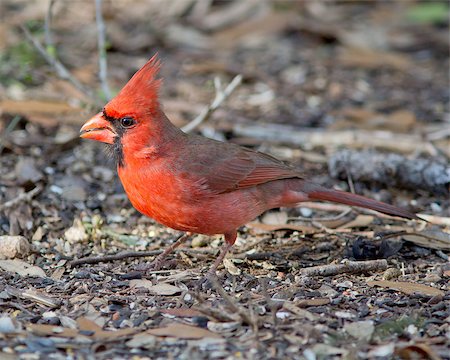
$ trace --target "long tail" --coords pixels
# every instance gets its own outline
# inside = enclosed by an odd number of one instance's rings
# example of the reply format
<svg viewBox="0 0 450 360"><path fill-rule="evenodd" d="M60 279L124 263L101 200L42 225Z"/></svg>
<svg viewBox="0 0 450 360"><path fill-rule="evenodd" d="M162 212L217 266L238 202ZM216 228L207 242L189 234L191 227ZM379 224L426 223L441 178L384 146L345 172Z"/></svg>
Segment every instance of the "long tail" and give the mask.
<svg viewBox="0 0 450 360"><path fill-rule="evenodd" d="M390 215L410 219L420 219L417 215L407 210L388 204L371 199L363 196L341 191L324 188L310 183L304 184L307 189L308 198L312 200L318 200L329 201L352 206L357 206L374 210Z"/></svg>

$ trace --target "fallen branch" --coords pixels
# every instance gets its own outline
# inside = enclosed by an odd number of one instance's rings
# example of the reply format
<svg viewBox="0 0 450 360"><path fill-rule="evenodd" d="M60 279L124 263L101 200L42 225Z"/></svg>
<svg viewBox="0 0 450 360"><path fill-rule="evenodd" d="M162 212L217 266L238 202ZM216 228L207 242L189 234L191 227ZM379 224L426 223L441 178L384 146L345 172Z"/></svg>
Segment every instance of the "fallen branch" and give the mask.
<svg viewBox="0 0 450 360"><path fill-rule="evenodd" d="M278 124L261 124L255 125L241 124L237 124L232 127L232 131L237 135L247 137L273 142L288 144L305 148L328 147L369 148L369 147L388 150L401 153L409 154L419 152L430 154L435 154L432 144L423 140L421 136L413 134L401 134L382 131L352 130L333 131L313 130ZM446 150L446 154L449 155L450 151Z"/></svg>
<svg viewBox="0 0 450 360"><path fill-rule="evenodd" d="M345 261L344 263L340 264L321 265L302 269L301 271L301 275L308 276L331 276L339 274L348 273L355 273L370 272L386 270L388 266L387 262L384 258L380 260L360 261Z"/></svg>
<svg viewBox="0 0 450 360"><path fill-rule="evenodd" d="M0 205L0 211L3 211L7 209L15 206L22 202L27 202L29 201L35 196L42 191L42 187L38 185L33 189L28 192L24 193L22 193L13 199L10 200Z"/></svg>
<svg viewBox="0 0 450 360"><path fill-rule="evenodd" d="M96 264L102 262L110 262L118 260L122 260L130 258L134 258L154 256L160 255L164 250L152 250L150 251L127 251L112 255L104 255L100 256L86 257L70 261L68 264L69 267L73 267L85 264ZM188 253L197 254L215 254L215 250L203 249L205 250L193 249L176 249L172 252L177 253L181 251Z"/></svg>
<svg viewBox="0 0 450 360"><path fill-rule="evenodd" d="M26 37L36 49L39 53L47 62L50 65L54 68L57 74L61 79L69 81L71 83L81 92L89 99L95 98L96 100L100 101L91 90L87 88L78 81L70 72L56 57L49 54L45 49L41 43L34 37L32 35L26 27L20 24L21 31L22 30Z"/></svg>
<svg viewBox="0 0 450 360"><path fill-rule="evenodd" d="M151 251L139 251L121 252L117 254L111 255L106 255L91 257L86 257L70 261L68 265L69 267L73 267L84 264L96 264L102 262L110 262L118 260L121 260L129 258L134 258L152 256L158 255L162 253L162 250L155 250Z"/></svg>
<svg viewBox="0 0 450 360"><path fill-rule="evenodd" d="M242 81L242 75L239 74L233 78L231 82L230 82L223 91L222 89L219 78L215 77L214 82L216 93L215 97L211 104L207 107L192 121L181 128L184 132L188 133L192 131L202 123L207 121L210 117L218 108L230 95Z"/></svg>
<svg viewBox="0 0 450 360"><path fill-rule="evenodd" d="M409 159L403 156L396 154L388 154L371 151L342 150L335 153L329 158L328 167L331 176L341 179L351 178L356 181L371 182L375 182L390 187L395 186L401 188L416 189L420 188L438 194L445 194L450 183L450 166L430 159L421 158Z"/></svg>

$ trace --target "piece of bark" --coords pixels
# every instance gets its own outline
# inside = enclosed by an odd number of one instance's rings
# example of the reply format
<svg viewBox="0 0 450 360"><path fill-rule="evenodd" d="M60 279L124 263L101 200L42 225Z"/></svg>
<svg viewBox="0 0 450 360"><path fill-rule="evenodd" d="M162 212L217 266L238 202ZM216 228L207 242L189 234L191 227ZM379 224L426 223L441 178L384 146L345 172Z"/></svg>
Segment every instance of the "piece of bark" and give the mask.
<svg viewBox="0 0 450 360"><path fill-rule="evenodd" d="M361 151L343 150L337 152L331 156L328 162L328 166L331 176L342 179L347 179L349 175L353 181L372 182L378 183L388 187L393 186L401 188L426 190L436 194L444 194L448 192L448 187L450 183L450 166L431 159L417 158L419 159L409 159L403 156L396 154L388 154L371 151Z"/></svg>
<svg viewBox="0 0 450 360"><path fill-rule="evenodd" d="M380 260L358 261L346 261L340 264L334 264L322 265L311 267L301 269L301 275L308 276L331 276L339 274L348 273L357 273L372 272L386 270L388 265L385 259Z"/></svg>

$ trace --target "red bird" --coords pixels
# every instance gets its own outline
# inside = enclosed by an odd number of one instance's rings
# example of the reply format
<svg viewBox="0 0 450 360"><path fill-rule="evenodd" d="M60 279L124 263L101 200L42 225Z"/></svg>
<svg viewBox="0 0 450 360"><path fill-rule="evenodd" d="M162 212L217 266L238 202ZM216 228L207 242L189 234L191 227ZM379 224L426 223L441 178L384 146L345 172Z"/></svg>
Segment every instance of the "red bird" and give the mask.
<svg viewBox="0 0 450 360"><path fill-rule="evenodd" d="M105 105L102 111L85 123L81 130L81 137L106 143L112 145L117 163L118 175L131 202L138 211L171 228L186 232L210 235L223 233L225 242L220 254L207 274L212 276L237 237L237 229L267 210L279 207L293 207L302 201L323 200L372 209L387 214L410 219L417 219L416 215L404 209L346 192L328 189L304 179L298 170L271 156L236 145L185 133L171 123L162 110L158 97L161 80L156 78L160 64L155 55L136 73L115 98ZM154 268L159 268L165 255L188 238L183 235L150 265Z"/></svg>

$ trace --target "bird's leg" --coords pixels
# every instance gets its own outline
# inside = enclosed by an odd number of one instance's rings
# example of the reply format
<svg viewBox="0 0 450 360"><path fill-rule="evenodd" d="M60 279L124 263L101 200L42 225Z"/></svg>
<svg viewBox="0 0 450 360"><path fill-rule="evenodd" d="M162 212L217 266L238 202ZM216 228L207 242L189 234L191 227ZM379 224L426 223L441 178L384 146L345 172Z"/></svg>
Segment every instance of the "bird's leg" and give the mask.
<svg viewBox="0 0 450 360"><path fill-rule="evenodd" d="M217 277L216 272L218 267L222 262L224 258L230 249L233 245L237 237L237 232L235 231L231 233L225 233L224 235L225 241L218 256L212 265L204 276L196 282L196 287L199 289L203 289L205 285L206 288L211 287L211 279Z"/></svg>
<svg viewBox="0 0 450 360"><path fill-rule="evenodd" d="M216 259L212 266L209 269L205 277L208 279L209 278L216 276L216 272L218 267L222 262L229 250L233 245L233 243L230 243L226 240L222 247L219 255Z"/></svg>
<svg viewBox="0 0 450 360"><path fill-rule="evenodd" d="M167 255L174 251L177 247L184 243L190 236L190 233L184 233L178 237L176 241L169 246L160 254L149 264L143 264L139 266L138 266L137 270L142 271L155 270L159 270L163 264Z"/></svg>

